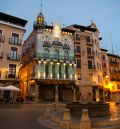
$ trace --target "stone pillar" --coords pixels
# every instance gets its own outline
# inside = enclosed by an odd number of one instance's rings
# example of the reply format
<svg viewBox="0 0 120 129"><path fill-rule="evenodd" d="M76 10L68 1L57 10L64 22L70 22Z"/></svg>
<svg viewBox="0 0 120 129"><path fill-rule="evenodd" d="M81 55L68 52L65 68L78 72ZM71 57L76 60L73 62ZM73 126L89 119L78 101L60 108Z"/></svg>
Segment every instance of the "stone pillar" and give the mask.
<svg viewBox="0 0 120 129"><path fill-rule="evenodd" d="M96 102L99 102L99 89L96 89L95 92L95 97L96 95L95 99L96 97Z"/></svg>
<svg viewBox="0 0 120 129"><path fill-rule="evenodd" d="M70 70L69 74L70 72L70 77L68 78L72 79L72 64L69 64L70 68L69 66L70 69L69 72Z"/></svg>
<svg viewBox="0 0 120 129"><path fill-rule="evenodd" d="M40 67L41 61L38 61L39 65L38 66L38 78L40 78Z"/></svg>
<svg viewBox="0 0 120 129"><path fill-rule="evenodd" d="M77 79L76 76L76 64L74 64L74 75L75 81Z"/></svg>
<svg viewBox="0 0 120 129"><path fill-rule="evenodd" d="M53 62L50 62L51 66L50 76L51 80L53 75L52 74L52 66Z"/></svg>
<svg viewBox="0 0 120 129"><path fill-rule="evenodd" d="M81 81L79 87L80 95L80 99L81 103L88 103L89 102L89 98L88 100L90 94L92 94L92 83L89 78L88 62L87 55L87 51L86 40L86 36L82 35L81 36L80 38L81 42Z"/></svg>
<svg viewBox="0 0 120 129"><path fill-rule="evenodd" d="M36 84L35 87L35 102L38 103L39 101L39 85Z"/></svg>
<svg viewBox="0 0 120 129"><path fill-rule="evenodd" d="M46 63L44 60L44 79L46 76L45 69Z"/></svg>
<svg viewBox="0 0 120 129"><path fill-rule="evenodd" d="M55 85L55 101L56 103L59 102L59 96L58 85Z"/></svg>
<svg viewBox="0 0 120 129"><path fill-rule="evenodd" d="M66 79L66 75L65 70L66 63L62 64L64 65L64 79Z"/></svg>
<svg viewBox="0 0 120 129"><path fill-rule="evenodd" d="M61 63L57 63L57 79L59 79L59 64Z"/></svg>
<svg viewBox="0 0 120 129"><path fill-rule="evenodd" d="M83 109L82 112L80 123L80 129L92 129L91 125L91 121L88 115L88 110L87 109Z"/></svg>

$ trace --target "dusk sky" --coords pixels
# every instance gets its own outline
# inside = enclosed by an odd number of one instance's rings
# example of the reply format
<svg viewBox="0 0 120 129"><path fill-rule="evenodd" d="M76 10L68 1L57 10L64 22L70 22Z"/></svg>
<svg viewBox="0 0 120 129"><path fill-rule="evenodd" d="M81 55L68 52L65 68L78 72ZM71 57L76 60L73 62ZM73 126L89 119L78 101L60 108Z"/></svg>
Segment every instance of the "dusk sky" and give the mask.
<svg viewBox="0 0 120 129"><path fill-rule="evenodd" d="M91 20L95 22L100 32L100 36L103 38L101 42L101 47L102 47L109 50L109 52L112 52L112 43L113 45L114 54L119 54L120 56L120 0L42 0L43 6L43 12L45 19L45 21L49 24L56 21L60 22L61 20L61 24L67 26L72 24L76 24L83 25L87 26L91 24ZM37 16L40 11L41 0L0 0L0 11L14 16L22 18L28 20L28 22L26 26L26 32L24 40L25 39L26 39L28 35L29 35L33 28L33 23L36 19Z"/></svg>

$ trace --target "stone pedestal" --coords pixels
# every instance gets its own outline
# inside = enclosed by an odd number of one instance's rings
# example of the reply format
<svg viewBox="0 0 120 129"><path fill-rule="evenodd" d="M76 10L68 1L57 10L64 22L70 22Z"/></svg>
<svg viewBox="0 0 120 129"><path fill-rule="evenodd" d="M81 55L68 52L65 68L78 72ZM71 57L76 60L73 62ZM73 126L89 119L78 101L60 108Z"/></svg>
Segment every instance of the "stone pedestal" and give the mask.
<svg viewBox="0 0 120 129"><path fill-rule="evenodd" d="M88 115L88 110L87 109L83 109L82 112L82 114L80 122L80 129L92 129L91 125L91 121Z"/></svg>

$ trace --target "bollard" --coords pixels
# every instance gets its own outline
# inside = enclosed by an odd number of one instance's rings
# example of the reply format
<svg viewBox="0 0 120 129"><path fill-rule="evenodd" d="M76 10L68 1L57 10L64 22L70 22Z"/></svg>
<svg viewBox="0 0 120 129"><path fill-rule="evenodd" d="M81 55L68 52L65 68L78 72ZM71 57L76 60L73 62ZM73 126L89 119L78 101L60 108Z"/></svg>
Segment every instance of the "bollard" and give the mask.
<svg viewBox="0 0 120 129"><path fill-rule="evenodd" d="M60 124L60 127L64 129L70 129L70 124L71 120L70 109L64 109L63 120Z"/></svg>
<svg viewBox="0 0 120 129"><path fill-rule="evenodd" d="M70 109L64 109L63 120L64 121L71 121Z"/></svg>
<svg viewBox="0 0 120 129"><path fill-rule="evenodd" d="M80 129L92 129L91 125L91 121L88 115L88 109L83 109L82 112L80 123Z"/></svg>

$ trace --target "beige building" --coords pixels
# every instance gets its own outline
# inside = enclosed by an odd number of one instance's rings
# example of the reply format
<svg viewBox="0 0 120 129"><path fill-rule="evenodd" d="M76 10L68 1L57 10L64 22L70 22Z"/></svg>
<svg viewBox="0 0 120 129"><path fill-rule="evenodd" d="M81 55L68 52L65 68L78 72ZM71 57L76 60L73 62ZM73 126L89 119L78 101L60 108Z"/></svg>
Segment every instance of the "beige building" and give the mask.
<svg viewBox="0 0 120 129"><path fill-rule="evenodd" d="M120 56L113 54L108 53L108 55L107 53L109 65L109 69L110 77L109 75L110 80L109 85L109 89L111 97L111 100L116 101L118 101L119 100L120 102Z"/></svg>
<svg viewBox="0 0 120 129"><path fill-rule="evenodd" d="M19 85L19 68L21 52L21 48L23 39L23 36L25 32L25 28L24 28L27 22L27 21L10 15L0 12L0 86L14 85L18 87ZM1 96L3 96L2 92L1 91Z"/></svg>
<svg viewBox="0 0 120 129"><path fill-rule="evenodd" d="M92 95L94 100L97 101L102 101L104 99L103 90L103 81L102 64L101 57L100 42L101 38L99 36L99 31L94 23L93 22L90 26L86 26L76 25L76 24L66 27L75 31L74 37L75 49L76 65L77 63L76 72L76 85L79 87L81 87L81 80L82 72L80 71L86 71L87 69L81 70L81 62L82 64L81 58L85 53L86 50L87 52L87 54L85 58L87 59L87 61L85 65L89 66L88 67L88 72L85 73L90 75L87 75L91 84L92 88ZM81 50L81 48L86 48L83 50ZM84 40L84 44L83 42Z"/></svg>

